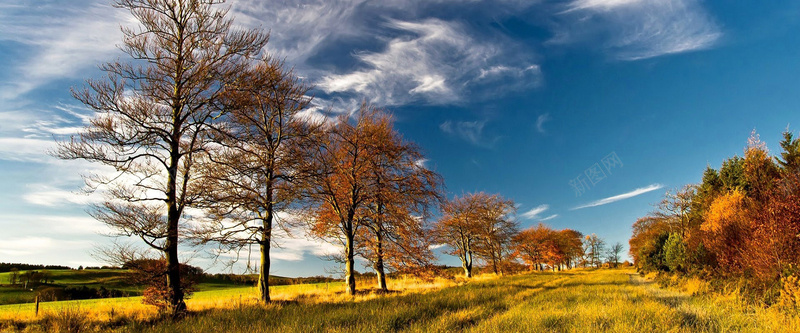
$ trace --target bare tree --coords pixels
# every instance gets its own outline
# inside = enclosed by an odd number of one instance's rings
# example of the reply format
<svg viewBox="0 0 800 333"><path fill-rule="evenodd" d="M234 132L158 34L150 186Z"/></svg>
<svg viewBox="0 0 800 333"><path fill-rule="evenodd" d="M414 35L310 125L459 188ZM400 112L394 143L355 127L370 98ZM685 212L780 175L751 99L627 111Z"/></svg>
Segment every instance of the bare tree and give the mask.
<svg viewBox="0 0 800 333"><path fill-rule="evenodd" d="M591 234L586 236L584 240L584 252L588 260L587 260L590 265L594 267L599 268L602 263L602 256L605 250L605 241L601 238L595 234Z"/></svg>
<svg viewBox="0 0 800 333"><path fill-rule="evenodd" d="M621 255L624 249L624 247L620 242L616 242L609 250L608 257L609 264L610 263L614 266L612 267L616 267L618 266L620 261Z"/></svg>
<svg viewBox="0 0 800 333"><path fill-rule="evenodd" d="M83 159L109 166L116 172L112 175L95 174L86 178L90 191L104 186L107 201L91 211L94 217L127 236L138 236L149 246L163 252L166 262L166 277L170 292L169 303L174 317L181 317L186 310L179 272L178 247L182 217L197 197L194 171L197 157L206 151L208 126L219 114L214 103L234 76L246 68L246 60L259 54L269 38L263 32L234 29L225 9L216 9L221 0L117 0L113 6L128 10L140 24L137 29L122 28L124 37L121 49L135 61L129 63L117 61L100 66L108 78L99 81L89 80L87 89L72 92L75 97L97 113L88 126L69 141L60 143L55 155L64 159Z"/></svg>
<svg viewBox="0 0 800 333"><path fill-rule="evenodd" d="M697 186L693 185L685 185L682 188L667 192L664 198L657 206L656 216L661 217L670 222L670 225L674 226L674 232L679 232L684 239L688 236L691 221L690 216L692 205L692 201L697 192Z"/></svg>
<svg viewBox="0 0 800 333"><path fill-rule="evenodd" d="M303 141L320 126L309 122L299 114L307 108L312 99L306 95L310 87L301 83L291 70L285 70L282 61L266 57L247 70L242 72L224 93L221 103L227 112L224 123L216 127L212 135L218 145L209 151L209 161L200 168L204 187L203 204L209 213L209 218L196 232L200 244L217 243L221 253L238 252L252 245L259 245L260 253L259 289L261 301L270 302L269 288L270 248L273 242L273 228L278 227L289 233L289 224L286 217L280 218L278 212L291 213L293 203L298 203L297 178L302 176L301 169L302 155L297 151L303 147Z"/></svg>

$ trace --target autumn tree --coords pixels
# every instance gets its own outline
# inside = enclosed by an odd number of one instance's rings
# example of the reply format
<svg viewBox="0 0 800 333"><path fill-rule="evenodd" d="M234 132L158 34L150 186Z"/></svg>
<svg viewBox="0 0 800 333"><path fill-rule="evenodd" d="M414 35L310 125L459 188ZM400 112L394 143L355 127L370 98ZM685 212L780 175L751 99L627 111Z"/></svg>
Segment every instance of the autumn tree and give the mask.
<svg viewBox="0 0 800 333"><path fill-rule="evenodd" d="M657 206L657 210L655 214L670 221L673 231L680 233L682 237L686 237L691 227L690 223L691 221L690 216L692 201L696 193L696 187L692 185L686 185L681 188L673 191L668 191L663 199Z"/></svg>
<svg viewBox="0 0 800 333"><path fill-rule="evenodd" d="M473 195L473 210L475 215L474 224L478 236L474 248L474 253L489 265L495 274L502 274L504 262L512 252L512 239L518 232L518 225L514 217L516 210L514 202L497 194L490 195L482 192Z"/></svg>
<svg viewBox="0 0 800 333"><path fill-rule="evenodd" d="M602 264L602 257L605 250L605 241L594 233L593 234L585 236L584 243L585 254L588 262L591 266L598 267Z"/></svg>
<svg viewBox="0 0 800 333"><path fill-rule="evenodd" d="M564 229L557 232L557 241L558 247L563 255L562 264L566 265L569 269L575 267L578 259L584 254L583 251L582 242L583 234L575 230L569 229Z"/></svg>
<svg viewBox="0 0 800 333"><path fill-rule="evenodd" d="M449 253L458 257L462 264L462 267L466 278L471 278L474 261L476 243L479 236L479 232L476 226L478 217L474 208L477 204L476 196L472 193L446 201L442 206L442 217L436 222L435 229L435 233L437 242L445 244L450 247Z"/></svg>
<svg viewBox="0 0 800 333"><path fill-rule="evenodd" d="M113 6L129 11L140 24L138 28L122 28L124 37L121 49L133 59L131 63L118 61L105 64L100 68L108 74L104 80L90 80L86 89L73 91L74 96L97 113L86 128L77 136L60 143L55 155L64 159L83 159L110 167L114 174L98 173L86 179L89 190L103 187L107 200L92 211L94 217L124 235L140 237L146 244L162 252L166 261L166 279L170 294L169 304L175 318L185 313L184 293L179 274L178 246L182 217L197 197L194 171L198 156L202 155L208 146L208 127L220 114L214 103L237 73L246 69L247 59L258 56L269 37L262 32L234 29L225 9L215 7L222 1L119 0Z"/></svg>
<svg viewBox="0 0 800 333"><path fill-rule="evenodd" d="M260 259L258 285L261 302L270 302L269 287L270 251L273 240L273 229L280 228L289 233L288 219L300 198L298 188L302 173L302 148L321 125L302 117L302 112L307 109L311 100L307 95L309 87L304 84L279 60L269 57L265 57L239 73L234 81L227 86L218 103L227 113L209 134L216 144L209 149L208 159L199 167L203 190L202 205L209 214L207 221L194 231L200 244L217 243L221 253L238 252L251 246L259 246Z"/></svg>
<svg viewBox="0 0 800 333"><path fill-rule="evenodd" d="M378 197L380 179L376 175L390 175L387 170L378 170L379 161L393 158L382 140L395 137L388 116L370 105L363 103L353 119L343 115L308 149L306 168L313 175L304 184L304 195L311 207L312 233L324 239L337 240L343 247L347 289L349 294L355 295L354 259L357 247L356 243L361 228L369 228L377 226L375 213L379 205L375 204ZM409 226L410 220L401 221L392 218L402 216L410 218L405 212L388 210L381 217L380 227L384 229L391 220L399 225ZM411 209L412 206L386 202L380 207ZM381 230L381 236L390 235L385 230Z"/></svg>
<svg viewBox="0 0 800 333"><path fill-rule="evenodd" d="M419 148L403 139L392 127L391 118L385 114L379 114L375 120L381 129L375 132L369 145L371 153L369 170L366 174L372 187L367 206L368 214L365 225L357 243L361 256L371 263L377 277L379 290L388 291L386 283L386 270L408 269L428 266L435 259L430 248L432 241L429 228L426 222L431 208L438 205L443 182L441 176L419 164L424 158Z"/></svg>
<svg viewBox="0 0 800 333"><path fill-rule="evenodd" d="M670 230L670 225L666 218L658 216L649 215L638 219L632 226L633 234L629 241L629 253L634 260L634 264L640 269L646 270L657 269L663 262L663 257L659 255L661 253L663 244L659 244L658 239L664 235L668 237Z"/></svg>
<svg viewBox="0 0 800 333"><path fill-rule="evenodd" d="M556 245L554 241L555 231L540 222L537 226L522 230L513 237L515 255L523 260L532 269L542 270L542 263L547 262L550 254L555 251Z"/></svg>

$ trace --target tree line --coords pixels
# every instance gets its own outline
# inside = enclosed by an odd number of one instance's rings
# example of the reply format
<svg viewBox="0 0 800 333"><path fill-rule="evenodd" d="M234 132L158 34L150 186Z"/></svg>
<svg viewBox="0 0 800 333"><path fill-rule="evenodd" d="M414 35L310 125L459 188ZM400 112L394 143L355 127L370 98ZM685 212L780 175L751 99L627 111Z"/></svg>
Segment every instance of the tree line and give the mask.
<svg viewBox="0 0 800 333"><path fill-rule="evenodd" d="M554 231L542 226L520 232L513 200L478 192L446 200L443 177L419 163L425 159L420 148L395 131L390 113L364 102L350 114L336 116L312 106L311 88L280 60L263 52L270 36L263 31L236 28L219 0L116 0L113 6L129 11L140 24L135 28L124 28L121 49L132 58L127 62L119 60L101 65L106 78L87 81L85 88L73 90L73 95L96 114L79 134L60 142L54 156L70 160L81 159L100 164L106 168L85 178L88 191L99 191L105 200L91 208L90 214L123 236L137 237L157 253L156 258L138 251L135 246L121 245L104 253L121 265L134 263L141 280L155 285L144 291L153 304L161 304L179 318L186 312L185 298L197 274L179 261L178 245L216 245L218 255L236 254L256 246L259 250L259 289L262 302L269 302L270 251L279 233L291 236L299 228L321 239L340 245L342 252L333 258L343 264L348 295L356 294L355 257L365 258L376 273L379 289L386 291L386 272L432 267L435 244L446 244L462 262L466 277L470 277L476 258L500 275L525 262L531 268L600 265L604 244L595 234L585 237L575 230ZM436 211L441 211L441 218L432 222Z"/></svg>
<svg viewBox="0 0 800 333"><path fill-rule="evenodd" d="M633 223L633 235L630 241L630 253L639 269L646 271L663 271L694 276L713 281L738 281L746 290L767 303L775 302L784 281L796 275L800 258L800 166L800 142L788 129L783 135L780 154L773 156L754 131L745 148L743 157L734 156L723 161L719 170L707 166L699 184L691 184L667 193L655 211Z"/></svg>

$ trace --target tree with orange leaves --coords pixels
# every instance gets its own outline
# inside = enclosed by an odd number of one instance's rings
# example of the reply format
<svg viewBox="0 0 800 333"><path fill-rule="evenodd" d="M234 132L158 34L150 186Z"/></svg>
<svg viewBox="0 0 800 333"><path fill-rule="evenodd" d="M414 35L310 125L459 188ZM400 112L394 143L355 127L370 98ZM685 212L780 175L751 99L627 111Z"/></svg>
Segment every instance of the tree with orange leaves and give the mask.
<svg viewBox="0 0 800 333"><path fill-rule="evenodd" d="M489 265L495 274L502 274L505 261L509 259L512 251L512 239L518 232L518 225L514 217L516 210L513 200L503 198L498 194L490 195L482 192L473 195L475 205L472 209L476 215L475 226L478 236L476 245L474 248L476 255Z"/></svg>
<svg viewBox="0 0 800 333"><path fill-rule="evenodd" d="M414 264L427 263L432 257L426 235L425 219L429 206L436 202L442 181L439 175L418 165L423 156L414 145L404 141L393 128L391 118L384 112L364 103L353 121L344 115L312 146L308 146L307 169L312 176L303 186L306 197L311 206L312 234L328 240L336 240L343 246L347 288L348 294L355 295L354 258L359 254L372 263L379 278L379 287L386 291L385 272L387 261L391 261L391 267L410 266Z"/></svg>
<svg viewBox="0 0 800 333"><path fill-rule="evenodd" d="M437 242L445 244L450 247L449 254L457 256L461 262L464 273L466 278L471 278L474 261L475 249L475 245L479 236L476 226L477 215L473 208L477 203L474 195L468 194L445 202L442 206L442 217L436 222L435 229L435 236Z"/></svg>
<svg viewBox="0 0 800 333"><path fill-rule="evenodd" d="M375 132L370 144L371 154L369 171L366 175L371 185L371 195L367 205L367 213L365 226L359 234L357 245L361 256L371 263L378 280L378 288L383 291L388 291L386 283L386 270L410 269L428 266L435 259L430 247L432 241L427 223L430 208L441 201L440 193L443 183L441 176L425 167L419 162L425 159L418 147L404 140L391 126L391 118L387 115L379 115L378 121L384 126L382 130Z"/></svg>
<svg viewBox="0 0 800 333"><path fill-rule="evenodd" d="M451 254L458 256L462 263L466 277L471 277L474 258L480 258L492 267L493 272L501 274L503 261L509 259L512 252L512 239L518 231L518 226L513 217L515 210L513 201L504 198L497 194L491 195L482 192L471 194L446 202L443 206L443 217L437 222L436 229L438 241L451 247Z"/></svg>
<svg viewBox="0 0 800 333"><path fill-rule="evenodd" d="M521 231L514 237L514 252L516 256L520 258L528 265L530 269L543 270L543 264L547 262L550 254L555 246L553 239L554 237L554 231L546 225L539 223L536 227L532 227Z"/></svg>
<svg viewBox="0 0 800 333"><path fill-rule="evenodd" d="M218 245L221 253L238 252L258 245L260 254L258 286L260 300L265 303L270 302L269 287L270 249L274 242L272 230L280 228L288 232L289 221L280 218L278 213L290 211L299 201L297 180L305 175L298 171L302 164L302 141L308 140L322 125L308 121L299 116L310 104L311 100L307 96L308 86L302 83L291 70L286 70L284 63L268 56L239 72L235 83L230 83L219 102L227 112L224 122L214 127L210 134L217 144L207 149L207 159L201 165L198 172L202 189L198 206L206 208L207 218L193 230L196 242L201 244L214 243Z"/></svg>
<svg viewBox="0 0 800 333"><path fill-rule="evenodd" d="M345 277L348 294L354 295L356 290L354 273L355 237L361 227L367 223L369 201L373 193L372 179L368 176L370 172L372 153L370 146L374 138L384 125L379 122L376 109L364 103L359 110L354 121L345 116L340 116L324 135L319 136L314 145L309 146L305 169L314 176L308 178L303 187L306 199L310 206L311 233L325 240L340 242L344 249L343 258L345 265Z"/></svg>

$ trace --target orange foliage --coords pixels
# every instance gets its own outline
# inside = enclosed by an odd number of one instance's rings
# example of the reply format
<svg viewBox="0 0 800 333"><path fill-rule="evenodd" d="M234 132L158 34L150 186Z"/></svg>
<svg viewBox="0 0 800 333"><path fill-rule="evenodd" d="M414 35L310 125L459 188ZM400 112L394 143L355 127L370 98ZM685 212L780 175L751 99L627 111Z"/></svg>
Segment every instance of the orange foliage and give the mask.
<svg viewBox="0 0 800 333"><path fill-rule="evenodd" d="M724 275L741 273L744 268L741 256L742 252L746 250L745 243L750 231L749 224L747 219L746 198L742 192L737 189L716 198L712 203L707 213L706 218L700 228L704 233L703 244L715 255L718 265L717 270Z"/></svg>

